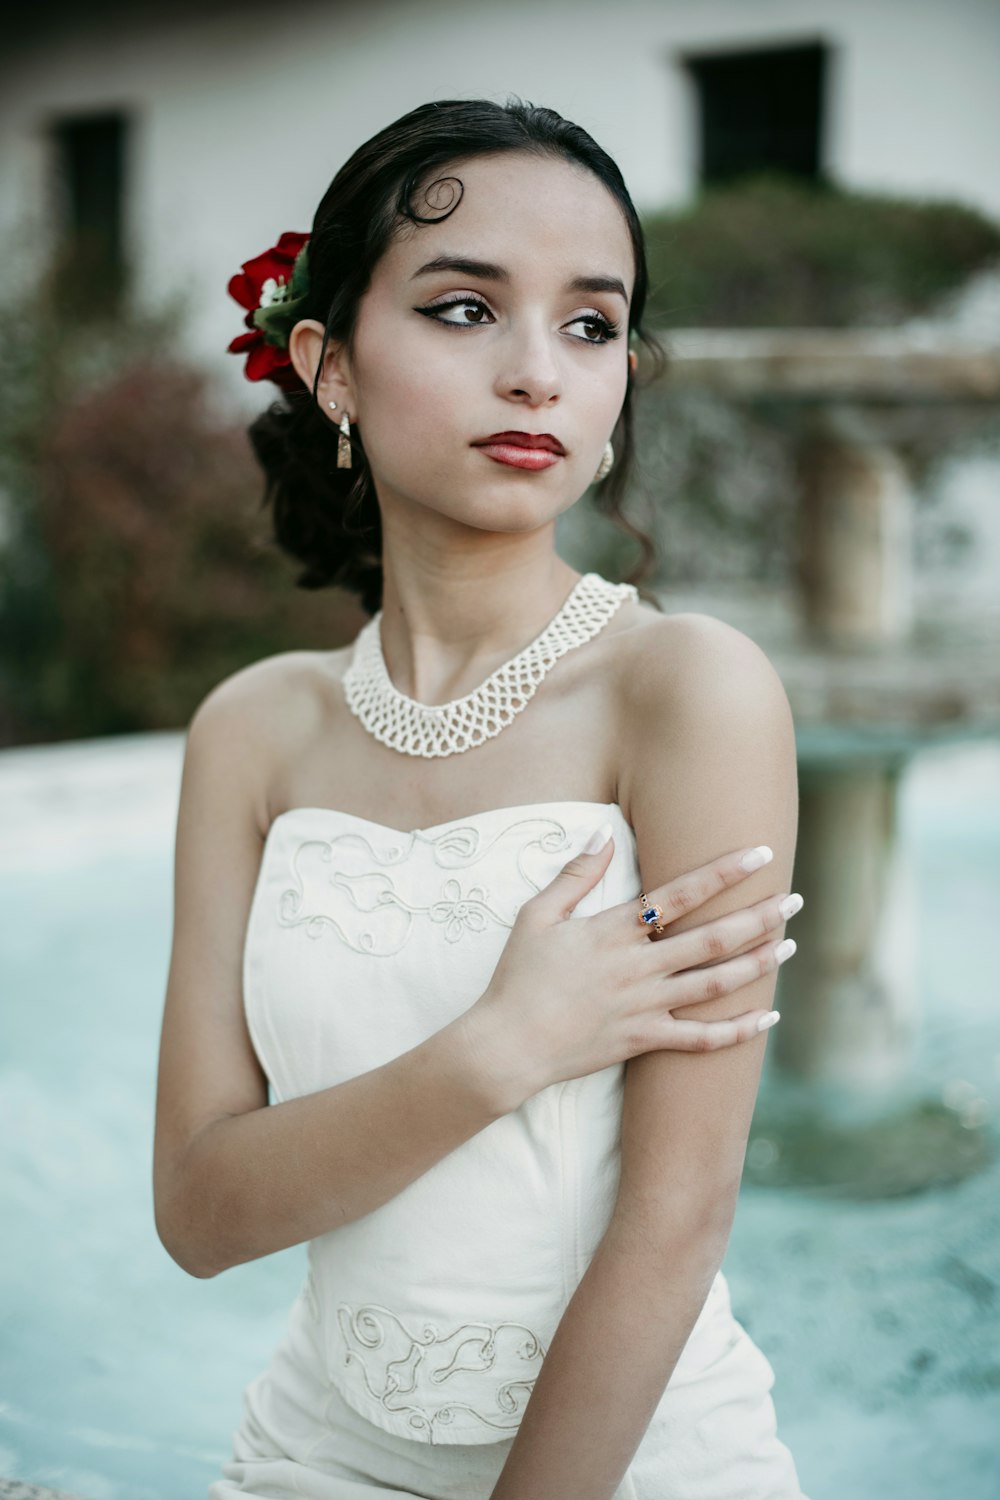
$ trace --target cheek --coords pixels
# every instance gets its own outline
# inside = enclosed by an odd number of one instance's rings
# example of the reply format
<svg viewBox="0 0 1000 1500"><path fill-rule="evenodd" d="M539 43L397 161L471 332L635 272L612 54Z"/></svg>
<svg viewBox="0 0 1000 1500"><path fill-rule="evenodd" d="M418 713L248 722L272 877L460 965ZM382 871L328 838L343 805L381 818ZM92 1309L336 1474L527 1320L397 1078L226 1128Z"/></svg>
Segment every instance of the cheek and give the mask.
<svg viewBox="0 0 1000 1500"><path fill-rule="evenodd" d="M373 339L366 343L364 360L358 362L360 418L370 459L377 470L391 464L404 453L408 462L419 465L423 457L430 459L456 437L468 442L469 400L469 380L455 360L441 355L425 339L408 341L395 336L390 343Z"/></svg>
<svg viewBox="0 0 1000 1500"><path fill-rule="evenodd" d="M581 395L595 424L610 430L617 418L623 404L627 389L627 366L617 361L612 374L602 359L603 368L599 371L595 369L589 379L584 382Z"/></svg>

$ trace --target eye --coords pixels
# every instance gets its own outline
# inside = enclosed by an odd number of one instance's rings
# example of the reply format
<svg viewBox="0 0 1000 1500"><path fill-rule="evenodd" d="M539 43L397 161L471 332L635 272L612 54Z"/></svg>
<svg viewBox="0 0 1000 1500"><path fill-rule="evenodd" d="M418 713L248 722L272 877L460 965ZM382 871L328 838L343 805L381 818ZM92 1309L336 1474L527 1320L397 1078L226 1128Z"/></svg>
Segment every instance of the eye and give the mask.
<svg viewBox="0 0 1000 1500"><path fill-rule="evenodd" d="M486 320L480 315L484 313L492 320L492 315L486 304L480 299L470 296L455 298L449 301L417 308L416 311L443 324L456 327L469 327L484 326ZM445 317L441 315L449 309L475 310L478 316Z"/></svg>
<svg viewBox="0 0 1000 1500"><path fill-rule="evenodd" d="M607 343L619 336L620 332L620 325L606 318L600 313L595 311L578 317L570 323L581 323L586 328L595 332L597 336L588 335L582 338L578 335L573 335L582 341L597 344Z"/></svg>

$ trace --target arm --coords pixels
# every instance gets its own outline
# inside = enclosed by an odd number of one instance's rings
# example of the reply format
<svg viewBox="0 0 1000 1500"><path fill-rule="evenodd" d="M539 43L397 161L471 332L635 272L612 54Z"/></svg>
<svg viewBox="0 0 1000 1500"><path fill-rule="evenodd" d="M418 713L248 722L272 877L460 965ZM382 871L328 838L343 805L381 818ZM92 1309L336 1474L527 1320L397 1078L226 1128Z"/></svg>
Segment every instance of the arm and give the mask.
<svg viewBox="0 0 1000 1500"><path fill-rule="evenodd" d="M626 1064L619 1191L609 1227L560 1322L492 1500L610 1500L635 1454L723 1259L731 1229L767 1034L749 1042L703 1055L661 1050L634 1057ZM789 888L797 830L797 785L794 728L785 692L767 657L749 638L721 622L701 615L677 615L642 631L642 656L626 676L625 739L632 753L624 789L637 838L643 885L647 890L739 844L770 844L775 858L754 876L671 924L679 932ZM713 1019L772 1004L775 969L730 995L675 1010L681 1018Z"/></svg>
<svg viewBox="0 0 1000 1500"><path fill-rule="evenodd" d="M399 1193L434 1164L506 1112L485 1081L474 1074L464 1015L418 1046L378 1068L313 1094L212 1121L190 1143L162 1220L161 1237L175 1260L193 1275L204 1277L316 1237L370 1212Z"/></svg>
<svg viewBox="0 0 1000 1500"><path fill-rule="evenodd" d="M156 1227L163 1245L182 1268L201 1278L302 1242L361 1216L395 1195L464 1141L523 1101L519 1080L497 1076L499 1051L484 1032L490 1020L475 1009L388 1064L324 1090L268 1107L267 1083L249 1039L242 1003L242 950L267 816L259 767L248 764L247 746L260 744L283 715L274 706L280 683L268 675L263 695L256 687L269 661L228 678L202 703L189 726L176 837L173 942L160 1044L153 1170Z"/></svg>

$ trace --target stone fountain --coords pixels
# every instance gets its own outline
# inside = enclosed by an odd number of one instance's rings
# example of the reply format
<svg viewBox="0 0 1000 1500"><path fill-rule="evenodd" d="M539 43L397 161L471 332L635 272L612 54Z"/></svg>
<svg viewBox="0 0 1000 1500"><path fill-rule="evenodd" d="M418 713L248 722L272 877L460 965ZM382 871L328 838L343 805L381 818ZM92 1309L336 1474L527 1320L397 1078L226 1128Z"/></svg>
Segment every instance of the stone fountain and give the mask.
<svg viewBox="0 0 1000 1500"><path fill-rule="evenodd" d="M901 769L926 745L1000 734L1000 578L991 619L971 618L943 630L927 631L915 610L914 514L920 491L916 455L930 443L950 441L1000 419L1000 347L938 330L668 331L671 389L711 391L781 430L795 473L794 587L785 609L742 616L737 602L706 605L758 640L783 679L796 722L801 800L795 879L807 902L795 920L796 958L779 973L779 1003L784 1018L770 1045L768 1090L758 1113L774 1151L748 1152L748 1168L762 1181L818 1182L865 1195L909 1191L972 1170L988 1156L987 1138L959 1127L952 1112L914 1096L908 1081L919 1018L914 964L886 961L880 937L887 901L914 901L894 870L896 795ZM703 596L680 597L672 588L666 608L706 608Z"/></svg>

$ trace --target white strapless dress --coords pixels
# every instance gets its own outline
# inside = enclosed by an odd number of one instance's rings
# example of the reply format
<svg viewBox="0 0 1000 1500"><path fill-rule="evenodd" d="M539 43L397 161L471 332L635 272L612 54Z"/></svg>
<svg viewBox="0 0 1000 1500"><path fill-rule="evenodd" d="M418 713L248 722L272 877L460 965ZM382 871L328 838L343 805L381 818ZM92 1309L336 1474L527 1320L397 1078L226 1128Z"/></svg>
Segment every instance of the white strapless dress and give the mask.
<svg viewBox="0 0 1000 1500"><path fill-rule="evenodd" d="M548 1087L456 1149L378 1209L308 1243L308 1273L271 1363L247 1386L231 1459L209 1488L209 1500L359 1500L416 1495L442 1500L487 1500L509 1450L554 1332L609 1223L618 1184L624 1063ZM406 834L334 808L295 808L277 817L269 830L248 921L243 973L246 1016L253 1044L278 1102L321 1090L382 1065L413 1048L468 1009L486 989L521 904L553 879L605 817L611 820L617 846L605 875L574 910L581 917L639 896L641 885L634 834L618 804L560 801L492 809ZM616 1500L803 1500L791 1455L776 1436L771 1366L732 1314L726 1280L719 1272Z"/></svg>

